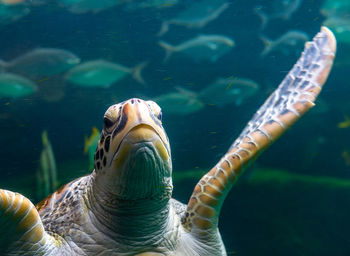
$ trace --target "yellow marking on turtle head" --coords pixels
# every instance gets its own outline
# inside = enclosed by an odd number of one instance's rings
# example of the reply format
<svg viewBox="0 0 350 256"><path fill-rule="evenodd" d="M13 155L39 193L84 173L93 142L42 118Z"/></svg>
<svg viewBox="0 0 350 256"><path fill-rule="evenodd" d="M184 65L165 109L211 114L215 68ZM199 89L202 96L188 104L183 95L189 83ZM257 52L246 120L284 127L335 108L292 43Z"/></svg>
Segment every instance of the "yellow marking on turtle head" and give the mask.
<svg viewBox="0 0 350 256"><path fill-rule="evenodd" d="M156 140L154 144L159 154L164 161L168 161L169 157L169 155L166 149L163 144L164 143L162 143L158 140Z"/></svg>
<svg viewBox="0 0 350 256"><path fill-rule="evenodd" d="M114 162L114 168L117 169L124 163L130 152L131 146L130 144L124 144L119 150L119 152Z"/></svg>

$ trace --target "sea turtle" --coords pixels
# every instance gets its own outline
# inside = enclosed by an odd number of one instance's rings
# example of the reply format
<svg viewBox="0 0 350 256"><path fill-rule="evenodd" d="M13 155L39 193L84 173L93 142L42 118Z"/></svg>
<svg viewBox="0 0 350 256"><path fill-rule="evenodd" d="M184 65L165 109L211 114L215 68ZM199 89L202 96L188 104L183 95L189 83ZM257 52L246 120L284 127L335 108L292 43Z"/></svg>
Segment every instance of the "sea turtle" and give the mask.
<svg viewBox="0 0 350 256"><path fill-rule="evenodd" d="M172 198L172 166L169 142L162 125L162 115L160 107L154 102L134 98L109 107L104 116L104 127L95 154L95 170L89 175L77 179L64 186L35 207L27 198L20 194L5 190L0 190L0 255L136 255L140 256L161 255L201 256L226 255L225 248L218 230L218 219L223 201L244 167L254 159L312 106L331 69L336 48L336 42L333 34L324 26L311 42L307 43L301 57L276 90L260 108L240 135L221 159L196 185L187 205L181 203Z"/></svg>

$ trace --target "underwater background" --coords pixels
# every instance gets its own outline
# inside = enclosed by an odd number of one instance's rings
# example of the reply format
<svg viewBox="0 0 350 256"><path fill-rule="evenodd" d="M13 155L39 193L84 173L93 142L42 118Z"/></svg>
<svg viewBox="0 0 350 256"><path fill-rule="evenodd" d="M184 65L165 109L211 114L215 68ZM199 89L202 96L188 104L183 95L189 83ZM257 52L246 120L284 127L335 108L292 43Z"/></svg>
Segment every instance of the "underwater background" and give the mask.
<svg viewBox="0 0 350 256"><path fill-rule="evenodd" d="M349 81L350 59L350 3L346 0L254 0L250 1L236 0L143 0L0 0L0 140L1 146L0 187L22 193L35 202L42 200L46 194L75 178L91 172L89 153L94 150L98 131L102 129L104 112L111 105L133 97L155 100L163 108L163 124L170 140L173 160L174 197L186 204L199 178L215 165L266 98L278 85L299 57L306 40L310 40L320 29L321 25L327 25L335 34L339 44L334 66L315 107L249 167L232 189L223 206L219 224L220 231L229 255L316 255L350 255L350 92ZM41 189L50 178L48 163L52 164L52 153L55 159L57 174L49 188ZM48 154L44 152L48 139L52 152Z"/></svg>

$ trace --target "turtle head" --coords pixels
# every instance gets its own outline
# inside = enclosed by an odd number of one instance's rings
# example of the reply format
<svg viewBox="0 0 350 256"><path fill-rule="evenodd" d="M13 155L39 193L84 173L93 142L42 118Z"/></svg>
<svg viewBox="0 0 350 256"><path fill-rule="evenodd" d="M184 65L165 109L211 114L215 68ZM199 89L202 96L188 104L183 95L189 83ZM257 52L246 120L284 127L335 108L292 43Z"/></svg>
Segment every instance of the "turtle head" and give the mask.
<svg viewBox="0 0 350 256"><path fill-rule="evenodd" d="M95 155L95 172L96 182L110 193L114 194L118 198L123 200L152 198L159 197L171 197L172 189L172 166L169 142L168 138L162 126L162 115L160 107L154 101L145 101L134 98L118 104L110 106L107 110L104 116L104 126Z"/></svg>

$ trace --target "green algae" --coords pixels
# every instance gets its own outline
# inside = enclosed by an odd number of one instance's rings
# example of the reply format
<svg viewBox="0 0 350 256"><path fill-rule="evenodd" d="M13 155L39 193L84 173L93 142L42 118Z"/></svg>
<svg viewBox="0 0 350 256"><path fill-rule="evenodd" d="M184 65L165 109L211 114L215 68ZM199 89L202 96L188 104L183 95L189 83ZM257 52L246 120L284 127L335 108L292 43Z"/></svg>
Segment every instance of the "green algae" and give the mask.
<svg viewBox="0 0 350 256"><path fill-rule="evenodd" d="M180 171L173 171L173 180L175 183L184 181L189 180L198 180L209 171L202 169L190 169L192 170Z"/></svg>
<svg viewBox="0 0 350 256"><path fill-rule="evenodd" d="M342 179L334 177L328 176L316 176L301 174L293 173L281 170L275 169L256 169L250 176L247 183L254 184L262 184L266 183L274 185L286 185L292 183L302 183L305 185L316 186L320 186L330 188L350 188L350 179Z"/></svg>
<svg viewBox="0 0 350 256"><path fill-rule="evenodd" d="M264 168L257 168L250 170L247 174L243 174L240 182L252 185L268 184L269 185L289 185L295 183L301 183L308 186L320 186L328 188L350 188L350 179L343 179L335 177L329 176L317 176L295 173L289 172L284 170ZM175 183L178 183L190 180L198 180L207 173L207 170L201 169L192 169L185 171L173 171L173 179Z"/></svg>

